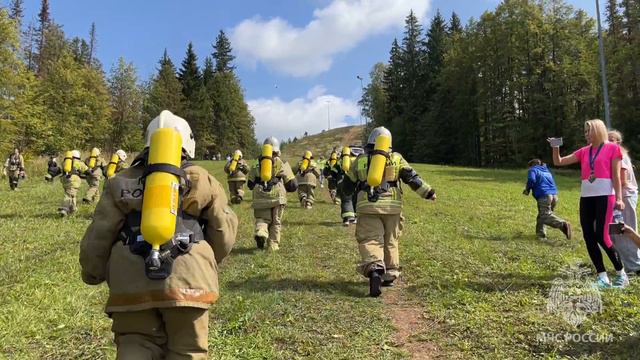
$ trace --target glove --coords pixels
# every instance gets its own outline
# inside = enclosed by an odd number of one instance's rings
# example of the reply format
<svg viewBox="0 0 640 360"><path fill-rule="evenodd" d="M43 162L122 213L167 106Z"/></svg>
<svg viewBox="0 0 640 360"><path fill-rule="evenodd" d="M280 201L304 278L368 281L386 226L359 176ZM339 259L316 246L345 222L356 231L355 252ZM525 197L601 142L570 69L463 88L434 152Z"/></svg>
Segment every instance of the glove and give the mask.
<svg viewBox="0 0 640 360"><path fill-rule="evenodd" d="M523 195L528 196L530 194L530 190L528 189L524 189L522 193Z"/></svg>

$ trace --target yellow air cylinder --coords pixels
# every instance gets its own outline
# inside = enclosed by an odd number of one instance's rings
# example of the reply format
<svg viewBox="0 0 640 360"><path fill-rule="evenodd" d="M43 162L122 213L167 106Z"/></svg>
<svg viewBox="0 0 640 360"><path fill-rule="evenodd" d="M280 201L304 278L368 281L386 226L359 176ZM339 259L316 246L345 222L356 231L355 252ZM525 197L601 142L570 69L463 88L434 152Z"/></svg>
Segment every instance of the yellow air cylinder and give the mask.
<svg viewBox="0 0 640 360"><path fill-rule="evenodd" d="M65 156L63 162L63 172L67 174L71 172L72 171L73 161L73 156L71 151L67 151L66 153L65 151Z"/></svg>
<svg viewBox="0 0 640 360"><path fill-rule="evenodd" d="M152 245L152 250L158 250L161 245L168 241L174 236L179 205L179 191L180 181L179 177L173 174L161 171L155 171L147 176L145 182L142 207L141 232L144 239ZM159 128L152 134L149 151L148 164L169 164L179 168L181 161L182 138L174 128Z"/></svg>
<svg viewBox="0 0 640 360"><path fill-rule="evenodd" d="M312 154L310 151L306 151L303 157L303 159L300 168L301 171L306 171L310 164L310 160L312 156Z"/></svg>
<svg viewBox="0 0 640 360"><path fill-rule="evenodd" d="M335 151L331 153L329 161L330 166L332 166L332 167L336 164L337 160L337 154Z"/></svg>
<svg viewBox="0 0 640 360"><path fill-rule="evenodd" d="M272 159L273 153L273 149L271 144L264 144L262 147L262 156L260 162L260 176L262 181L267 182L271 180L272 176L272 167L273 163Z"/></svg>
<svg viewBox="0 0 640 360"><path fill-rule="evenodd" d="M107 167L107 176L108 178L112 178L115 174L116 168L117 168L117 164L119 160L119 156L117 154L113 154L109 163Z"/></svg>
<svg viewBox="0 0 640 360"><path fill-rule="evenodd" d="M371 159L367 175L367 182L369 186L374 187L378 186L382 183L382 179L384 174L387 159L384 155L380 154L374 154ZM391 137L384 135L379 135L376 139L374 149L388 154L391 142Z"/></svg>
<svg viewBox="0 0 640 360"><path fill-rule="evenodd" d="M238 152L234 152L234 153L233 157L229 166L229 171L231 172L235 172L237 167L238 162L240 157L240 155Z"/></svg>
<svg viewBox="0 0 640 360"><path fill-rule="evenodd" d="M342 150L342 162L341 167L344 172L348 172L350 168L351 162L350 153L350 149L348 146L344 146Z"/></svg>
<svg viewBox="0 0 640 360"><path fill-rule="evenodd" d="M90 154L88 166L90 169L94 169L96 165L96 161L98 154L98 150L97 148L93 148Z"/></svg>

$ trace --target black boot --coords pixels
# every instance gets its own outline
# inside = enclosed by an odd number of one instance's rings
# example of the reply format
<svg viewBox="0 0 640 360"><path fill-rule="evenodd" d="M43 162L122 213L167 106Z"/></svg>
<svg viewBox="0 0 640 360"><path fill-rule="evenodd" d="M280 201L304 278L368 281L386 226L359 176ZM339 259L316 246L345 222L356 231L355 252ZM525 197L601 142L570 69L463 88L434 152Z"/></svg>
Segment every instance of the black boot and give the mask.
<svg viewBox="0 0 640 360"><path fill-rule="evenodd" d="M255 238L257 246L260 249L264 249L265 241L266 239L264 237L258 236L256 234Z"/></svg>
<svg viewBox="0 0 640 360"><path fill-rule="evenodd" d="M369 296L373 297L377 297L381 295L381 289L380 289L382 281L382 278L379 270L374 270L369 273L369 283L370 291Z"/></svg>

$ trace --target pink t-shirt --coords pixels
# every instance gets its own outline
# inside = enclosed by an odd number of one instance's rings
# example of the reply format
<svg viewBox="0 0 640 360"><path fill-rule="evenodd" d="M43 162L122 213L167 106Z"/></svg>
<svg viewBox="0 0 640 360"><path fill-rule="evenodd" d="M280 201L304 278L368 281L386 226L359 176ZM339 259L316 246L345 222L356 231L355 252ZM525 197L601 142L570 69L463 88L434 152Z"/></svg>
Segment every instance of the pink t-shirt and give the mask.
<svg viewBox="0 0 640 360"><path fill-rule="evenodd" d="M594 161L594 171L595 181L590 182L589 179L591 173L589 151L592 145L588 145L577 150L573 153L581 164L581 178L582 182L581 189L581 197L587 197L609 195L614 194L611 166L613 159L617 158L622 159L622 152L618 144L608 142L603 144L602 148L598 155ZM595 157L598 147L594 147L591 151L591 157Z"/></svg>

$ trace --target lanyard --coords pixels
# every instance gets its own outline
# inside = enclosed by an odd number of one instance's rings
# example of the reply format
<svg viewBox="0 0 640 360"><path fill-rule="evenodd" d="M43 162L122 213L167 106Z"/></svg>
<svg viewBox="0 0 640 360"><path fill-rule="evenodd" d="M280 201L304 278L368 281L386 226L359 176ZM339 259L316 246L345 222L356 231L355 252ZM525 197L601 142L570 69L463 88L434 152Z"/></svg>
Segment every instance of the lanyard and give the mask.
<svg viewBox="0 0 640 360"><path fill-rule="evenodd" d="M592 150L593 146L590 147L589 152L589 164L591 172L592 175L594 172L594 165L595 161L601 150L604 144L603 142L602 144L600 144L595 154L595 156L592 155Z"/></svg>

